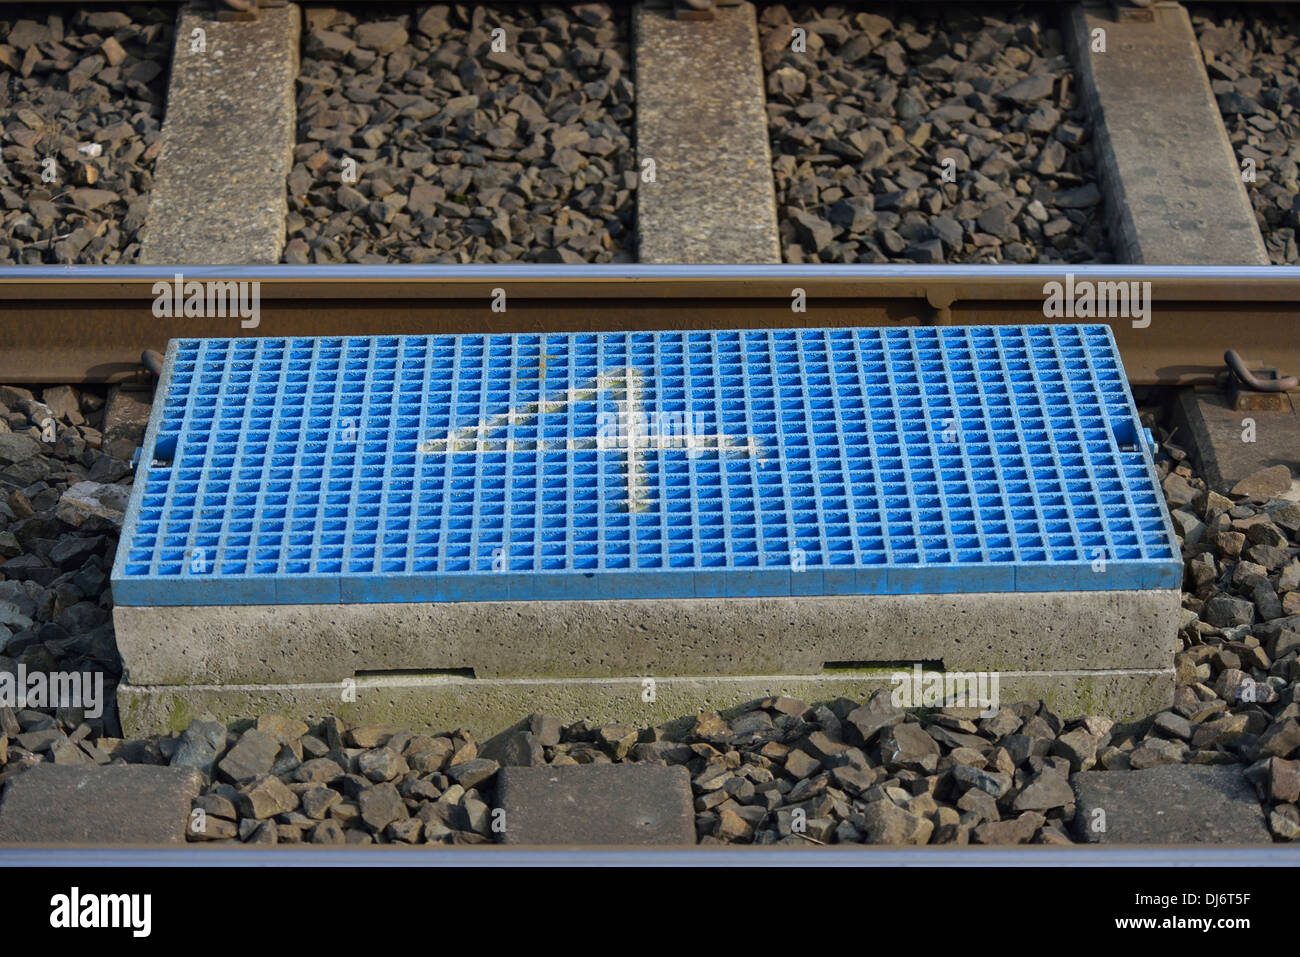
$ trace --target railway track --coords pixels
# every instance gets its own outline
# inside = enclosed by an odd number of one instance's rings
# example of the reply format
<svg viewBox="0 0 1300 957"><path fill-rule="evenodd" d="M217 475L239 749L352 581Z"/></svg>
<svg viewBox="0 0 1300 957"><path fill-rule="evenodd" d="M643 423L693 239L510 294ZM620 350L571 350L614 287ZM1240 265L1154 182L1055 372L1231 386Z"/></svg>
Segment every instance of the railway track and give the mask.
<svg viewBox="0 0 1300 957"><path fill-rule="evenodd" d="M830 675L846 691L828 707L722 680L719 693L759 703L649 729L608 722L564 726L536 713L504 740L478 741L463 726L434 738L335 722L308 725L265 708L214 727L201 721L125 742L111 721L9 712L0 739L9 828L51 800L29 765L152 765L151 798L211 814L211 832L180 832L188 841L487 843L495 809L528 807L526 764L621 765L653 795L657 765L690 766L680 820L652 822L711 843L1068 842L1072 810L1152 798L1067 790L1093 766L1165 774L1188 834L1229 843L1295 839L1296 672L1289 621L1300 616L1292 490L1255 475L1219 500L1189 465L1206 454L1165 400L1223 384L1225 350L1283 374L1300 371L1294 121L1295 68L1286 16L1157 7L1119 12L1073 5L921 11L730 5L693 13L650 5L467 8L352 5L340 10L282 5L234 18L187 6L170 15L100 5L0 14L0 63L6 71L0 279L0 382L5 403L0 542L6 662L57 665L114 647L107 576L118 542L109 499L77 498L81 481L123 497L134 481L110 430L124 395L145 409L157 369L140 357L178 338L285 338L867 328L932 330L1053 324L1064 337L1081 323L1107 326L1158 439L1156 469L1186 562L1175 707L1125 723L1032 706L877 728L857 674ZM1291 846L1244 850L1087 850L1071 864L1295 863ZM464 674L357 674L363 688L432 698ZM72 864L174 862L115 851L67 851ZM963 864L1055 863L1063 850L1028 858L975 849ZM801 751L759 752L763 734L799 724ZM147 470L170 459L135 421ZM986 750L953 786L953 750ZM927 851L887 851L878 862L931 864ZM188 848L185 862L227 863L221 848ZM626 852L616 863L678 863L678 858ZM723 751L768 774L731 775ZM1240 697L1243 680L1271 689L1265 702ZM1129 56L1094 47L1098 29ZM793 823L793 806L814 820L811 834ZM664 694L704 679L674 675ZM0 863L25 863L24 853L0 849ZM239 151L214 152L244 130ZM556 694L540 680L522 696ZM1229 795L1207 810L1206 789Z"/></svg>

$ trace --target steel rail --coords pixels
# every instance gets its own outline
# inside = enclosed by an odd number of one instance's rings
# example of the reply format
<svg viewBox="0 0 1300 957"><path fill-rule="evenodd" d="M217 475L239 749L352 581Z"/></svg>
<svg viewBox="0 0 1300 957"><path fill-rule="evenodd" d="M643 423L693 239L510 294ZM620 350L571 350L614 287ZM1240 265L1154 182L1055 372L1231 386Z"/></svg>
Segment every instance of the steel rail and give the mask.
<svg viewBox="0 0 1300 957"><path fill-rule="evenodd" d="M472 866L501 867L537 866L658 867L702 866L973 867L1293 867L1300 866L1300 847L1281 845L1249 847L1188 846L1025 846L1012 848L837 846L819 848L759 847L655 849L633 848L512 848L496 846L465 848L375 846L348 848L313 846L264 848L240 847L121 848L15 847L0 848L0 867L222 867L383 866L387 867Z"/></svg>
<svg viewBox="0 0 1300 957"><path fill-rule="evenodd" d="M1113 328L1130 380L1136 384L1209 384L1223 367L1223 352L1233 347L1252 365L1266 363L1285 372L1300 372L1300 267L993 266L543 266L285 266L238 267L64 266L0 268L0 383L117 382L140 375L143 349L163 350L169 338L193 336L295 336L634 330L857 325L871 326L1104 322ZM154 304L178 279L187 282L257 282L260 320L247 329L238 317L170 318L154 315ZM1120 313L1107 318L1074 314L1049 315L1045 306L1057 283L1061 300L1080 302L1087 283ZM1140 296L1150 314L1139 316L1133 298L1124 310L1115 285ZM805 308L796 312L798 290Z"/></svg>

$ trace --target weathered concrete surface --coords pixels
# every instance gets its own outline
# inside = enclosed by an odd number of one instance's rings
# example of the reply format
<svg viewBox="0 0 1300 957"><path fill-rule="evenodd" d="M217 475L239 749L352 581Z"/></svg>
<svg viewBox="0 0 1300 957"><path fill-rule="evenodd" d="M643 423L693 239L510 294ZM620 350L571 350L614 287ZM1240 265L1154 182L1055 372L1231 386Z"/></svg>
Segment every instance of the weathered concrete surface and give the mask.
<svg viewBox="0 0 1300 957"><path fill-rule="evenodd" d="M671 10L636 7L634 17L636 79L638 176L648 159L655 162L655 182L640 181L637 193L637 222L639 261L657 264L760 264L781 262L764 87L754 6L745 3L716 9L714 21L674 20Z"/></svg>
<svg viewBox="0 0 1300 957"><path fill-rule="evenodd" d="M1076 795L1076 815L1073 822L1076 839L1090 843L1125 844L1248 844L1272 842L1258 798L1238 766L1168 765L1136 771L1092 771L1074 774L1070 779Z"/></svg>
<svg viewBox="0 0 1300 957"><path fill-rule="evenodd" d="M1174 420L1178 430L1173 441L1190 452L1200 474L1211 487L1221 491L1229 489L1240 480L1263 469L1285 464L1295 476L1300 476L1300 420L1293 398L1288 398L1288 411L1236 411L1223 393L1185 389L1180 391L1174 411ZM1253 422L1252 442L1242 440L1248 429L1247 418Z"/></svg>
<svg viewBox="0 0 1300 957"><path fill-rule="evenodd" d="M286 192L296 134L295 80L298 73L300 14L296 6L262 10L255 21L222 22L213 19L209 3L183 9L179 16L160 155L155 166L154 183L141 246L140 264L166 265L272 264L279 261L285 240ZM191 48L196 28L206 32L206 48L202 53Z"/></svg>
<svg viewBox="0 0 1300 957"><path fill-rule="evenodd" d="M9 780L0 803L0 843L54 843L150 845L183 843L192 803L204 784L200 773L190 768L137 765L83 767L41 764Z"/></svg>
<svg viewBox="0 0 1300 957"><path fill-rule="evenodd" d="M892 668L808 676L656 677L649 686L644 678L592 679L473 679L444 676L397 676L357 679L355 683L166 686L141 687L124 682L118 688L118 712L126 735L136 736L186 728L192 719L208 713L224 721L266 713L288 714L312 723L334 714L353 724L387 724L440 731L465 726L481 741L502 732L533 711L543 711L569 724L581 719L603 724L618 722L684 729L699 710L717 710L734 715L748 703L770 696L786 695L810 702L829 701L842 696L864 701L877 689L895 687ZM1173 701L1174 671L1170 669L1001 673L997 690L1001 701L1045 700L1056 713L1071 717L1092 713L1123 721L1169 708Z"/></svg>
<svg viewBox="0 0 1300 957"><path fill-rule="evenodd" d="M712 599L398 603L252 606L115 607L117 643L131 682L140 685L338 681L366 671L473 669L476 677L595 677L627 675L818 674L828 662L941 661L946 669L1008 671L1170 667L1176 650L1181 595L1176 589L1103 591Z"/></svg>
<svg viewBox="0 0 1300 957"><path fill-rule="evenodd" d="M690 774L684 766L660 766L645 764L595 764L557 767L503 767L497 777L497 806L505 811L502 843L527 846L548 845L614 846L694 845L695 833Z"/></svg>
<svg viewBox="0 0 1300 957"><path fill-rule="evenodd" d="M1112 242L1120 262L1152 264L1269 264L1267 252L1206 74L1201 54L1186 10L1173 2L1154 5L1155 22L1118 22L1112 8L1073 5L1065 18L1071 51L1092 120ZM1105 52L1093 52L1094 30L1105 30Z"/></svg>

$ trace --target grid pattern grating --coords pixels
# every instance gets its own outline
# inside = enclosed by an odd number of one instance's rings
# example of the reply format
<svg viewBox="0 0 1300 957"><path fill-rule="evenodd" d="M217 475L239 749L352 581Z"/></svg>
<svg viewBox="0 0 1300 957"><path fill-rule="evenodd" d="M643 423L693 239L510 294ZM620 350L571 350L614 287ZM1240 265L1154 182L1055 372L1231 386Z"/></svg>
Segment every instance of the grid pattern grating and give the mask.
<svg viewBox="0 0 1300 957"><path fill-rule="evenodd" d="M876 328L538 335L176 340L171 343L113 575L115 601L121 604L214 604L921 593L1178 587L1182 567L1113 339L1107 326Z"/></svg>

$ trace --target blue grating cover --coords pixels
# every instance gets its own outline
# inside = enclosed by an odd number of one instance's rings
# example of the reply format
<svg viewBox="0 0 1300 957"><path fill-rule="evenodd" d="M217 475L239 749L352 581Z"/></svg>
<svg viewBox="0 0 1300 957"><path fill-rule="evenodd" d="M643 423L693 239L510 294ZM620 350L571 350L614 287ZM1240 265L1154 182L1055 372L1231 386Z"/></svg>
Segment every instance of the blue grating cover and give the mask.
<svg viewBox="0 0 1300 957"><path fill-rule="evenodd" d="M691 597L1178 588L1183 568L1113 339L1107 326L860 329L289 339L184 339L171 342L113 573L115 602L142 605Z"/></svg>

